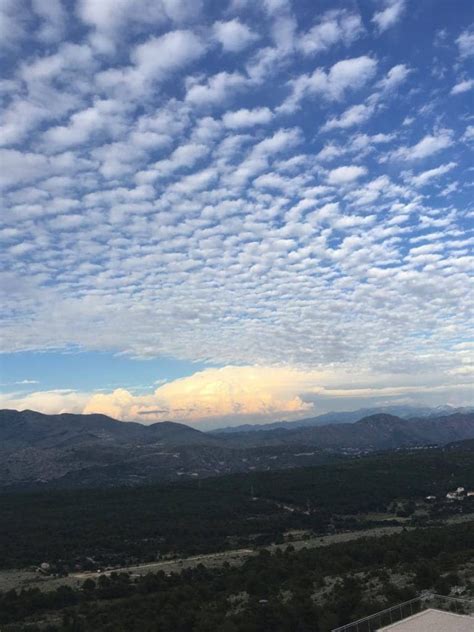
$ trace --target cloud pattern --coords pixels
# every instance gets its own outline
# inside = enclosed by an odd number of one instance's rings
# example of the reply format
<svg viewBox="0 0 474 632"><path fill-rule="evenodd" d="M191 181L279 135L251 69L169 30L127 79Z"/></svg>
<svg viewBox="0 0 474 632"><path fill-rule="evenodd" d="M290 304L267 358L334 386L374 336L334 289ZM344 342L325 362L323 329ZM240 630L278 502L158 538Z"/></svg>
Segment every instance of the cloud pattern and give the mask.
<svg viewBox="0 0 474 632"><path fill-rule="evenodd" d="M2 60L0 136L0 182L4 203L2 226L3 351L69 349L106 350L141 358L171 355L220 367L279 367L285 371L303 371L314 378L310 392L322 371L367 376L367 387L379 373L387 376L387 388L400 373L422 386L463 388L467 384L472 297L470 293L473 125L469 107L474 27L466 25L470 2L460 1L458 15L447 28L428 10L404 0L369 3L361 14L352 2L314 4L285 1L211 3L194 0L79 0L75 2L7 0L0 3ZM298 405L301 379L294 379L296 386L280 405L282 411Z"/></svg>

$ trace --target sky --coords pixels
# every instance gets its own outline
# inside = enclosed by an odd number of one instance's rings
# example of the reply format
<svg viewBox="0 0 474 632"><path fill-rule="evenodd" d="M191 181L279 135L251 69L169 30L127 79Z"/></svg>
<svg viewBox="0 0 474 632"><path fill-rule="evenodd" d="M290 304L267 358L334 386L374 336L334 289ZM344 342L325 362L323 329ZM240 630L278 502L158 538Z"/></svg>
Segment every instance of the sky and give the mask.
<svg viewBox="0 0 474 632"><path fill-rule="evenodd" d="M0 372L0 406L48 412L99 412L146 423L169 419L203 427L306 417L333 410L392 404L469 405L474 403L472 372L472 227L474 120L474 9L469 0L19 0L0 0L0 183L3 210L0 227L2 312Z"/></svg>

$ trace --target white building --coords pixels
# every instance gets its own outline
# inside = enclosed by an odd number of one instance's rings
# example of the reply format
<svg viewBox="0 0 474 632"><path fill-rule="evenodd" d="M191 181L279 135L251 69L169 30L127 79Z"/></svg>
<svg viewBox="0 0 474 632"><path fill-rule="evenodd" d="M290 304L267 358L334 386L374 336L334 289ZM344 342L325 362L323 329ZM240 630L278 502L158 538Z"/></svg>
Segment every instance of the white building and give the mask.
<svg viewBox="0 0 474 632"><path fill-rule="evenodd" d="M333 629L332 632L465 632L474 632L474 602L469 599L450 596L444 596L431 593L424 593L418 597L380 611L366 617ZM458 610L471 614L456 614Z"/></svg>
<svg viewBox="0 0 474 632"><path fill-rule="evenodd" d="M446 498L450 500L459 500L463 498L465 494L465 488L463 487L458 487L455 491L446 493Z"/></svg>
<svg viewBox="0 0 474 632"><path fill-rule="evenodd" d="M435 609L429 609L382 628L378 628L378 632L474 632L474 618L470 616L457 614Z"/></svg>

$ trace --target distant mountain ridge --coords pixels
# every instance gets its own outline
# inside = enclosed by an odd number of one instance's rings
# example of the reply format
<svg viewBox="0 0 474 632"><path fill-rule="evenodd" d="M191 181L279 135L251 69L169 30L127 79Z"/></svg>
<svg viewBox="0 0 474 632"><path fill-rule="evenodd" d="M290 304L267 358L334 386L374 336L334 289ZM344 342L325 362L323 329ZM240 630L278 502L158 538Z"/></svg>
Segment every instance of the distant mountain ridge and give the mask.
<svg viewBox="0 0 474 632"><path fill-rule="evenodd" d="M312 417L289 421L280 421L263 424L245 424L237 426L229 426L215 429L211 431L212 434L219 435L224 433L247 432L263 432L280 429L286 429L290 430L298 428L326 425L340 423L354 423L364 418L372 415L385 413L397 416L406 419L410 418L433 417L457 413L474 412L474 407L455 407L448 405L436 407L420 407L404 405L398 405L396 406L389 406L360 409L353 411L330 412Z"/></svg>
<svg viewBox="0 0 474 632"><path fill-rule="evenodd" d="M459 440L474 438L474 413L458 413L438 417L405 419L385 413L371 415L353 423L344 423L286 429L279 428L265 432L255 432L227 433L221 436L228 445L264 446L291 445L316 446L321 449L346 450L382 450L411 447L419 445L440 444L440 445Z"/></svg>
<svg viewBox="0 0 474 632"><path fill-rule="evenodd" d="M0 451L30 447L45 448L52 448L73 443L86 445L97 442L113 445L122 445L126 444L139 445L143 442L165 442L170 445L202 443L211 444L215 441L202 432L184 424L168 421L145 425L135 422L122 422L101 414L75 414L65 413L57 415L48 415L30 410L21 411L0 409Z"/></svg>
<svg viewBox="0 0 474 632"><path fill-rule="evenodd" d="M474 412L458 412L449 415L406 419L386 413L377 413L351 423L337 423L313 426L270 429L265 432L238 432L217 434L205 433L180 423L160 422L147 426L134 422L120 422L104 415L47 415L33 411L0 410L0 487L57 484L68 486L136 485L159 480L177 480L181 477L213 476L226 473L287 468L324 463L331 459L377 451L449 444L474 439Z"/></svg>

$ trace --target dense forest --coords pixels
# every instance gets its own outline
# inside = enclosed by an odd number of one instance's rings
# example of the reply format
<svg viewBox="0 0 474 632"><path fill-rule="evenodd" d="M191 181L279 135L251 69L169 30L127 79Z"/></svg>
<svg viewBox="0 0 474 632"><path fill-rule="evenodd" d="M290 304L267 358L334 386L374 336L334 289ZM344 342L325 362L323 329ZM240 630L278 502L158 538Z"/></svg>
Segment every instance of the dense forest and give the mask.
<svg viewBox="0 0 474 632"><path fill-rule="evenodd" d="M413 516L416 505L428 495L436 495L437 501L425 508L431 518L469 509L474 500L449 504L444 501L446 492L459 486L474 488L474 451L460 447L454 449L435 449L381 454L318 467L227 476L177 484L128 488L56 491L0 495L0 568L13 568L50 562L68 571L75 567L122 565L142 561L153 561L164 555L184 555L282 541L283 534L291 529L304 529L320 534L336 529L355 529L376 524L372 512L382 512L395 518Z"/></svg>
<svg viewBox="0 0 474 632"><path fill-rule="evenodd" d="M474 487L474 451L470 449L447 449L439 448L385 453L375 456L352 459L345 462L311 468L301 468L290 471L255 472L252 476L239 474L208 480L206 484L217 491L227 490L233 493L237 490L244 492L249 488L249 481L259 496L301 505L309 503L315 508L338 514L356 514L371 511L384 511L389 503L396 498L419 499L429 495L439 496L456 486Z"/></svg>
<svg viewBox="0 0 474 632"><path fill-rule="evenodd" d="M474 522L440 528L418 529L387 537L336 544L324 549L278 550L273 553L265 550L239 567L225 566L219 569L197 568L167 575L162 572L134 578L124 573L100 577L98 581L87 579L79 590L63 587L51 592L44 592L34 589L0 594L0 623L3 632L142 632L325 632L339 625L410 598L427 589L447 595L453 587L464 596L472 595L472 565L474 561Z"/></svg>

